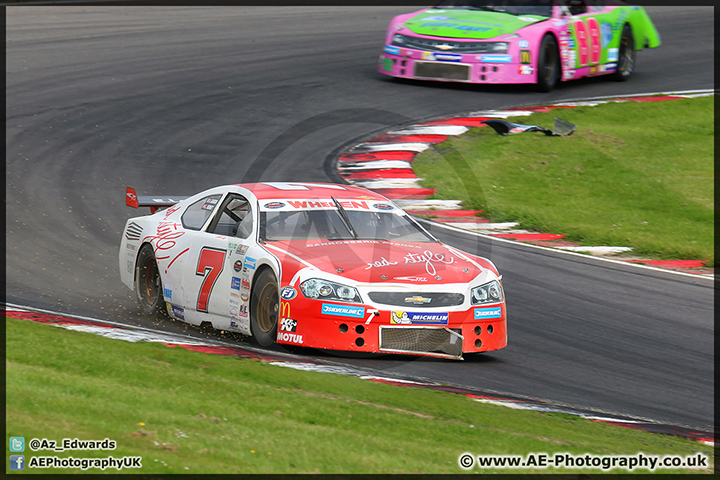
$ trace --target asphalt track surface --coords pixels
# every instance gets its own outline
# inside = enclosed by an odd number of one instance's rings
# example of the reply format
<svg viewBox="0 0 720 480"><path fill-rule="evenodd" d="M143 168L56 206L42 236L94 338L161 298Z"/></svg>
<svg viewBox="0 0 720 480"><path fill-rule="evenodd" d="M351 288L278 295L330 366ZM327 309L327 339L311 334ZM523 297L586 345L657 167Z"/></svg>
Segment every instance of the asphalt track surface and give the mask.
<svg viewBox="0 0 720 480"><path fill-rule="evenodd" d="M130 184L141 194L189 195L216 185L249 181L337 181L328 159L345 145L391 126L470 111L608 95L714 88L713 7L646 7L664 40L661 48L640 52L635 77L623 84L599 78L563 84L547 95L514 86L476 86L391 80L375 72L388 20L408 7L7 7L6 296L12 303L204 336L209 334L177 322L142 318L130 293L119 281L117 256L121 232L126 219L138 213L124 206L124 188ZM434 232L443 240L465 250L491 257L503 274L509 314L509 347L460 362L400 356L352 358L309 351L305 353L398 374L515 394L701 428L713 428L713 281L619 264L435 228Z"/></svg>

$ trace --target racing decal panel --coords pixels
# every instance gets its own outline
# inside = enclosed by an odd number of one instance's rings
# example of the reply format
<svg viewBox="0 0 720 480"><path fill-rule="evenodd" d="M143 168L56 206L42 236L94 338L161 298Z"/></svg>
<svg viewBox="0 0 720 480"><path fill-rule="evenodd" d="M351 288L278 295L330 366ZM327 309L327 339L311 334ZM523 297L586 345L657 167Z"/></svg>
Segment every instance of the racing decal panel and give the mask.
<svg viewBox="0 0 720 480"><path fill-rule="evenodd" d="M227 261L230 274L228 297L227 314L229 318L229 328L238 331L250 335L250 300L252 280L257 267L257 258L248 255L250 246L237 238L228 238Z"/></svg>

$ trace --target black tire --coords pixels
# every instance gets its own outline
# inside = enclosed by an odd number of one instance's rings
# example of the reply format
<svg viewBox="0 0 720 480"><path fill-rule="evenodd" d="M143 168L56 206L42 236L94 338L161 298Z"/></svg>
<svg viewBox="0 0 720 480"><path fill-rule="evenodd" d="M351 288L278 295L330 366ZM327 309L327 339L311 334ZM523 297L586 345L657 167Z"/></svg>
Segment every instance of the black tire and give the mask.
<svg viewBox="0 0 720 480"><path fill-rule="evenodd" d="M537 74L537 80L536 87L538 91L545 92L550 92L555 86L560 76L560 61L557 43L555 39L552 35L548 34L543 39L538 53Z"/></svg>
<svg viewBox="0 0 720 480"><path fill-rule="evenodd" d="M627 81L632 75L634 71L636 60L636 51L634 47L634 39L630 25L625 24L622 31L619 48L618 55L617 67L615 72L611 78L617 81Z"/></svg>
<svg viewBox="0 0 720 480"><path fill-rule="evenodd" d="M164 312L165 308L165 304L163 296L162 282L157 262L154 255L154 251L151 245L147 244L142 246L138 255L135 270L135 291L137 300L143 313L150 315L156 315L160 312Z"/></svg>
<svg viewBox="0 0 720 480"><path fill-rule="evenodd" d="M277 335L279 308L279 291L275 275L271 269L267 268L260 272L254 282L251 297L250 314L251 332L253 337L258 344L264 347L270 346L275 342Z"/></svg>

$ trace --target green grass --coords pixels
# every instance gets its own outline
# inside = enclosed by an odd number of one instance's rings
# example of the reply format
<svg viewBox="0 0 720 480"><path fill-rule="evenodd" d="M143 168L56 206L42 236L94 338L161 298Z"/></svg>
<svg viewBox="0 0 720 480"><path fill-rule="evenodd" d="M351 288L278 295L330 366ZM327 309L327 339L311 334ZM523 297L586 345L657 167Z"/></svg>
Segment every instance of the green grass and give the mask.
<svg viewBox="0 0 720 480"><path fill-rule="evenodd" d="M574 454L663 454L692 455L700 451L714 461L712 448L689 440L589 422L573 417L515 410L476 402L463 396L443 392L386 385L337 374L298 371L257 361L193 352L154 344L125 342L8 317L6 324L7 403L6 407L7 443L10 436L44 439L116 440L118 447L114 451L25 452L27 465L32 456L45 455L98 458L105 457L142 456L142 470L122 470L126 473L462 473L457 461L461 454L492 455L568 452ZM549 473L553 469L496 470L481 473ZM37 473L75 473L79 470L24 470ZM573 474L593 470L564 470Z"/></svg>
<svg viewBox="0 0 720 480"><path fill-rule="evenodd" d="M508 119L517 123L552 128L556 116L577 125L577 131L567 137L552 137L533 132L501 136L488 127L475 128L417 156L412 164L424 187L437 188L436 199L461 199L465 208L483 210L493 221L518 221L521 228L562 234L583 245L633 246L634 253L664 259L701 259L714 267L714 96L659 102L608 103L593 107L576 107Z"/></svg>

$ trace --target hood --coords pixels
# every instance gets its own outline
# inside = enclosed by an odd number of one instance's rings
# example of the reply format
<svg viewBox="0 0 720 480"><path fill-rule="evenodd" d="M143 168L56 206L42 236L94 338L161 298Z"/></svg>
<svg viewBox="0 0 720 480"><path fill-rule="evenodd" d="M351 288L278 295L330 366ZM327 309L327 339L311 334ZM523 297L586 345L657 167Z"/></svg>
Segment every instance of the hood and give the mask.
<svg viewBox="0 0 720 480"><path fill-rule="evenodd" d="M361 283L400 283L416 285L427 285L453 283L468 283L485 270L479 262L473 261L463 253L439 243L389 242L385 241L363 240L331 241L319 240L306 242L272 242L274 253L284 261L282 251L290 256L323 271L348 278Z"/></svg>
<svg viewBox="0 0 720 480"><path fill-rule="evenodd" d="M532 15L523 15L519 16L498 12L463 9L448 9L446 10L433 10L425 11L405 21L403 25L414 33L430 36L475 39L489 39L503 35L512 33L521 28L547 19L547 17Z"/></svg>

